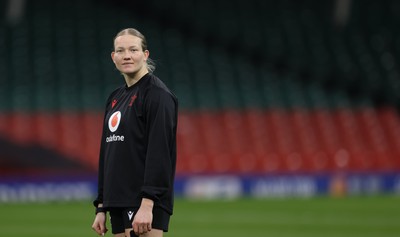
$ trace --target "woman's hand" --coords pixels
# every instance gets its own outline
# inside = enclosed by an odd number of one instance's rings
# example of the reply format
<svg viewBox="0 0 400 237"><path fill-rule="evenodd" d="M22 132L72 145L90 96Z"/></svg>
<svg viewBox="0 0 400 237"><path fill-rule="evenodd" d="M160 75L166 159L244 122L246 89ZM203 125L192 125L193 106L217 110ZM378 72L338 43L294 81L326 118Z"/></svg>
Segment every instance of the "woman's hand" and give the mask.
<svg viewBox="0 0 400 237"><path fill-rule="evenodd" d="M92 229L98 234L104 236L105 234L108 230L106 227L106 213L102 212L98 212L100 213L97 213L94 221L92 225Z"/></svg>
<svg viewBox="0 0 400 237"><path fill-rule="evenodd" d="M143 198L142 201L141 205L136 214L132 223L133 229L136 235L141 236L139 235L144 234L151 231L152 227L152 225L153 213L152 213L154 202L150 199Z"/></svg>

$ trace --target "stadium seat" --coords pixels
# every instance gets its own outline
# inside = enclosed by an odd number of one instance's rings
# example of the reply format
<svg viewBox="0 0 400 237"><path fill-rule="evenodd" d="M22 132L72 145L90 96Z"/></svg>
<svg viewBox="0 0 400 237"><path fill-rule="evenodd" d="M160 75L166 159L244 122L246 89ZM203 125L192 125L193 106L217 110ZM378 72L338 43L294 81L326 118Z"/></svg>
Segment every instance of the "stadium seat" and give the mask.
<svg viewBox="0 0 400 237"><path fill-rule="evenodd" d="M193 174L206 173L227 173L332 172L395 171L400 169L400 124L398 108L400 101L400 73L396 63L400 55L399 38L396 29L398 3L394 1L354 1L347 25L341 28L332 24L332 5L318 1L274 1L252 0L246 2L223 0L212 1L174 0L169 3L161 0L150 0L140 4L141 9L127 7L123 9L106 1L95 3L91 1L28 1L25 18L17 25L0 25L0 101L6 101L0 104L0 136L25 145L36 145L57 151L96 169L101 122L105 101L109 93L125 82L111 62L112 39L117 31L128 26L138 27L147 37L151 54L157 65L156 73L179 98L178 159L177 173Z"/></svg>

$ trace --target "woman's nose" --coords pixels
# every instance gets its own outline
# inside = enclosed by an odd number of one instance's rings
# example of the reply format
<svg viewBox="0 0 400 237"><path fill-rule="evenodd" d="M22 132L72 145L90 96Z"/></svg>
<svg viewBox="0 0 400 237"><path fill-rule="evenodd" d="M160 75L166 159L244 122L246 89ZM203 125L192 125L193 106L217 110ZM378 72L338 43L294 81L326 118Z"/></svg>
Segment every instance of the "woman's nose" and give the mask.
<svg viewBox="0 0 400 237"><path fill-rule="evenodd" d="M126 52L124 55L124 59L128 59L132 58L132 54L130 52Z"/></svg>

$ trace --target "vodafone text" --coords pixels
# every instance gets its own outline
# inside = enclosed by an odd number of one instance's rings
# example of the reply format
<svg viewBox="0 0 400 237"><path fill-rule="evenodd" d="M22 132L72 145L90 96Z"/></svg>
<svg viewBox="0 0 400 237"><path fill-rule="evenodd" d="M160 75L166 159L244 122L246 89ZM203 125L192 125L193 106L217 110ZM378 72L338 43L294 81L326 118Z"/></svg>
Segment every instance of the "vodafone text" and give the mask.
<svg viewBox="0 0 400 237"><path fill-rule="evenodd" d="M120 141L123 142L124 140L124 136L122 135L117 135L113 134L111 135L107 137L106 136L106 141L107 143L112 142Z"/></svg>

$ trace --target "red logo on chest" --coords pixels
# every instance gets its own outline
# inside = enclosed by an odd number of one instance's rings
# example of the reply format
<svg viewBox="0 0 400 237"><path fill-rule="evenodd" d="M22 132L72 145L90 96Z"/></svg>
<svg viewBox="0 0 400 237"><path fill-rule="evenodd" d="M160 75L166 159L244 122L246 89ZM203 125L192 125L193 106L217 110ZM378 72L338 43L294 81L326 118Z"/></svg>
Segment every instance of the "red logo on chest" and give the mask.
<svg viewBox="0 0 400 237"><path fill-rule="evenodd" d="M112 102L112 108L114 108L115 104L116 106L117 101L115 98Z"/></svg>
<svg viewBox="0 0 400 237"><path fill-rule="evenodd" d="M137 98L136 94L132 96L130 102L128 106L131 107L136 99Z"/></svg>

